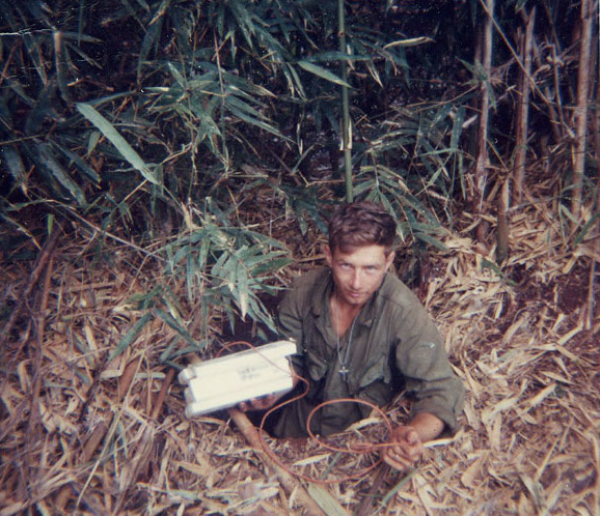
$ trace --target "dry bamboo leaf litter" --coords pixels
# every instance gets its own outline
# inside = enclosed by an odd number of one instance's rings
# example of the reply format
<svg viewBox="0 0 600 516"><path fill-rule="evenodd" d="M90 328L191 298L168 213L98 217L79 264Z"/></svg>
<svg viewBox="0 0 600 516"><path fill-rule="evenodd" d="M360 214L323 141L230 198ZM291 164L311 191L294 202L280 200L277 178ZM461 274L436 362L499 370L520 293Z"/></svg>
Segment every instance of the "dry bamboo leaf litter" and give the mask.
<svg viewBox="0 0 600 516"><path fill-rule="evenodd" d="M504 278L487 265L492 260L473 251L471 240L460 235L444 237L449 252L438 256L438 272L423 295L446 338L447 347L468 391L462 430L451 443L429 449L411 479L392 473L378 492L374 509L376 514L504 514L599 514L598 485L600 416L597 335L584 324L585 282L589 260L598 258L587 242L572 252L565 246L561 228L537 204L512 219L511 251ZM35 408L41 416L34 427L41 440L32 444L28 439L35 361L34 330L22 322L3 352L16 366L2 378L0 437L0 514L17 514L29 509L54 513L58 504L71 512L83 491L77 511L85 515L118 510L131 514L166 512L186 514L302 514L294 494L286 495L227 418L207 417L186 421L181 387L172 384L161 414L153 418L148 415L168 369L157 360L175 334L157 319L129 345L128 350L100 371L103 359L141 315L130 301L133 294L148 292L163 272L150 269L125 274L126 268L95 268L92 282L84 269L56 261L46 318L45 345L40 362L41 391ZM325 452L317 448L271 443L274 448L282 447L287 460L321 476ZM325 488L345 511L355 511L372 479L373 474L364 479ZM12 284L2 295L17 297L29 275L22 264L4 265ZM144 356L124 399L118 389L129 361ZM85 456L85 444L94 434L101 437ZM186 321L190 314L173 306L170 313ZM344 467L356 467L351 456ZM185 299L184 287L175 286ZM96 380L96 392L89 391Z"/></svg>

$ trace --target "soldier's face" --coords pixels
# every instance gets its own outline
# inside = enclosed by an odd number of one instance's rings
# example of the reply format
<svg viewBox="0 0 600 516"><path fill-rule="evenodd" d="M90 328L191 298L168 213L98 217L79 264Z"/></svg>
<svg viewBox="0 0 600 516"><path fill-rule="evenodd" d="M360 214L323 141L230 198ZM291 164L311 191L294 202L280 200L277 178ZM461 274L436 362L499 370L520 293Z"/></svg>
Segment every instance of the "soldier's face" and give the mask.
<svg viewBox="0 0 600 516"><path fill-rule="evenodd" d="M380 286L386 273L393 261L394 255L393 251L386 257L385 252L385 246L371 245L353 248L346 253L338 248L332 253L328 245L325 249L327 261L332 271L334 280L336 297L339 302L356 307L362 307Z"/></svg>

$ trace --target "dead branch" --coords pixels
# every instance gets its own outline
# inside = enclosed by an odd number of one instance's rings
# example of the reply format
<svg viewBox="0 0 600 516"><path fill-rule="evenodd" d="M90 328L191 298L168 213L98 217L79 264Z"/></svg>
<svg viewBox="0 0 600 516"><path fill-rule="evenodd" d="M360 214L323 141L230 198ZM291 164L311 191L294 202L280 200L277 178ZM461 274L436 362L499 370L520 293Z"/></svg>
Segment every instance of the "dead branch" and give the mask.
<svg viewBox="0 0 600 516"><path fill-rule="evenodd" d="M241 432L268 469L272 471L277 475L286 491L290 494L295 493L299 503L305 508L310 516L323 516L324 513L312 497L310 497L300 482L293 477L293 475L272 462L262 450L261 438L257 430L245 414L237 409L233 408L228 410L231 417Z"/></svg>
<svg viewBox="0 0 600 516"><path fill-rule="evenodd" d="M40 276L44 269L48 260L53 252L58 236L58 231L55 231L45 243L38 258L35 266L30 275L29 280L25 289L20 296L16 306L9 320L0 333L0 350L8 348L7 343L10 338L13 327L20 316L32 292L38 281ZM22 345L13 358L13 362L17 359L16 355L19 355Z"/></svg>
<svg viewBox="0 0 600 516"><path fill-rule="evenodd" d="M110 425L102 421L94 430L85 443L82 450L82 457L84 461L89 461L99 448L108 432L112 422L112 420ZM129 390L133 382L141 358L133 358L126 366L119 380L118 397L119 402L123 399ZM65 485L58 494L55 500L55 505L63 511L74 494L71 485ZM88 401L92 398L88 392ZM90 389L92 392L93 386Z"/></svg>
<svg viewBox="0 0 600 516"><path fill-rule="evenodd" d="M42 381L41 372L45 331L45 327L48 304L48 298L50 287L54 261L51 254L46 271L40 305L37 313L36 336L37 346L31 393L31 402L29 416L29 422L27 435L29 440L27 449L28 455L28 463L30 468L35 462L33 459L34 448L40 441L39 437L40 433L39 424L40 420L39 401Z"/></svg>
<svg viewBox="0 0 600 516"><path fill-rule="evenodd" d="M391 467L387 464L382 464L378 471L372 486L369 491L364 497L357 511L357 516L368 516L373 514L373 504L375 496L381 485L390 471Z"/></svg>
<svg viewBox="0 0 600 516"><path fill-rule="evenodd" d="M159 416L162 410L165 398L171 383L175 375L175 369L170 368L167 373L166 377L163 381L161 388L153 404L154 407L150 415L152 420L156 420Z"/></svg>

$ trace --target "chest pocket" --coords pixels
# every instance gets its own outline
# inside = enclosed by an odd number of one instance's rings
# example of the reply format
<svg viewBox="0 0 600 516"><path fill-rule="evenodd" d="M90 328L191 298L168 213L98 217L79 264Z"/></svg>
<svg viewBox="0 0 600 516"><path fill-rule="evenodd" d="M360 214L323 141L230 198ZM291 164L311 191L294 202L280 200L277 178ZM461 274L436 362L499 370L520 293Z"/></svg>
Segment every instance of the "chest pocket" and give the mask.
<svg viewBox="0 0 600 516"><path fill-rule="evenodd" d="M313 349L305 348L305 352L306 364L309 376L314 381L320 380L326 376L328 369L329 365L327 360L320 356L320 354Z"/></svg>
<svg viewBox="0 0 600 516"><path fill-rule="evenodd" d="M326 343L317 327L313 318L307 318L307 322L304 333L305 339L303 345L306 368L311 380L316 381L323 379L326 375L330 365L335 359L330 356L329 349Z"/></svg>
<svg viewBox="0 0 600 516"><path fill-rule="evenodd" d="M369 364L359 377L358 386L361 390L375 382L380 381L390 385L392 376L388 357L386 353L381 353L375 361Z"/></svg>
<svg viewBox="0 0 600 516"><path fill-rule="evenodd" d="M358 379L358 384L357 393L360 398L370 401L380 406L384 405L391 401L393 394L392 375L387 354L383 352L376 360L369 364Z"/></svg>

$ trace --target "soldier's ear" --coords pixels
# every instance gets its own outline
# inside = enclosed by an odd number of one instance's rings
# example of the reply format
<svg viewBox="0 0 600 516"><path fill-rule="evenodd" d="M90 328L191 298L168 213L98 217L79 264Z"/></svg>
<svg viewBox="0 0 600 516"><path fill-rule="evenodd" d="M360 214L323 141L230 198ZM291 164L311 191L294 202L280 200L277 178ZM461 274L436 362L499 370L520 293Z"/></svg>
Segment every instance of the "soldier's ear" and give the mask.
<svg viewBox="0 0 600 516"><path fill-rule="evenodd" d="M388 270L393 263L393 262L395 258L395 251L391 251L387 257L386 258L386 271Z"/></svg>

